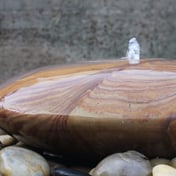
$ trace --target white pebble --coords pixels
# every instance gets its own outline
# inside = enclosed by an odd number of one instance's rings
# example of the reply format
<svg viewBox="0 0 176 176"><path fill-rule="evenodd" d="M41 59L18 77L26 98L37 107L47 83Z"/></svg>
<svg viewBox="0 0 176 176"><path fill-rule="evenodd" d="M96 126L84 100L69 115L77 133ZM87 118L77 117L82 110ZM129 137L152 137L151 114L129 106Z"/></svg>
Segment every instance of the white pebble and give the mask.
<svg viewBox="0 0 176 176"><path fill-rule="evenodd" d="M155 166L152 171L153 175L154 176L176 176L176 169L168 165L161 164L156 166Z"/></svg>

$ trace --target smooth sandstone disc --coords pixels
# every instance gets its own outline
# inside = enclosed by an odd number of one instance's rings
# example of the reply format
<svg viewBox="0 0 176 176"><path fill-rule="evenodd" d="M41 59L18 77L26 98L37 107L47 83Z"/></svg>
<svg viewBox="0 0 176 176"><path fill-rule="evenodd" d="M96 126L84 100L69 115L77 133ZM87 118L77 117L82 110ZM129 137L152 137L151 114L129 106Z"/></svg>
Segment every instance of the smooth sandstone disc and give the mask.
<svg viewBox="0 0 176 176"><path fill-rule="evenodd" d="M176 60L146 59L135 65L129 65L127 61L123 60L89 62L82 64L68 66L44 68L33 72L16 79L2 86L0 90L0 126L13 135L27 144L57 153L65 155L86 158L101 158L113 153L129 150L136 150L148 156L158 156L162 157L169 156L174 156L176 147Z"/></svg>

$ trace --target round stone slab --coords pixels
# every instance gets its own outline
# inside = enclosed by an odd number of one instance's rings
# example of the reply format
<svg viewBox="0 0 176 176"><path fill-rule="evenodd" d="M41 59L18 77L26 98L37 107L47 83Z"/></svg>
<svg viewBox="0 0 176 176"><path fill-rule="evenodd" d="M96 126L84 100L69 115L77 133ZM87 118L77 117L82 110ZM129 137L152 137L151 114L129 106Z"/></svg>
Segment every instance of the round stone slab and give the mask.
<svg viewBox="0 0 176 176"><path fill-rule="evenodd" d="M10 146L5 148L0 151L0 175L7 176L49 176L50 172L49 166L46 160L41 156L35 152L34 152L30 150L19 147Z"/></svg>

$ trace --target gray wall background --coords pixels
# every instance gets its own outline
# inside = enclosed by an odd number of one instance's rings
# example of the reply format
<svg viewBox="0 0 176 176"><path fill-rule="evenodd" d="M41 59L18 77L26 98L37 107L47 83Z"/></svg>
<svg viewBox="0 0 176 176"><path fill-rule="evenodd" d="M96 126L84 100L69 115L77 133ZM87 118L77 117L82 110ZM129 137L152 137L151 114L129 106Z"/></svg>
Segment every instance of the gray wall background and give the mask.
<svg viewBox="0 0 176 176"><path fill-rule="evenodd" d="M94 60L104 58L110 58L125 56L128 41L131 37L136 36L142 47L142 57L149 57L176 58L176 0L98 0L0 0L0 83L13 76L40 66L83 61L84 60Z"/></svg>

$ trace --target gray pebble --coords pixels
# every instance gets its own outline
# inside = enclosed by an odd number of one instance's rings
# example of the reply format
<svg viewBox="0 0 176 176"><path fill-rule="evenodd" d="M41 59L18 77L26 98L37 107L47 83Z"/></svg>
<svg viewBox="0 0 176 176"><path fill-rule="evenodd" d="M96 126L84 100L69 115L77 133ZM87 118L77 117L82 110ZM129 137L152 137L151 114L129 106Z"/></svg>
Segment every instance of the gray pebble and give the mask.
<svg viewBox="0 0 176 176"><path fill-rule="evenodd" d="M11 146L5 148L0 151L0 175L7 176L49 176L50 172L49 166L46 160L41 156L37 153L30 150L19 147Z"/></svg>
<svg viewBox="0 0 176 176"><path fill-rule="evenodd" d="M151 174L152 170L150 162L145 158L145 156L135 151L127 151L129 152L121 153L117 153L109 156L104 159L93 169L88 173L93 176L135 176L148 176Z"/></svg>

